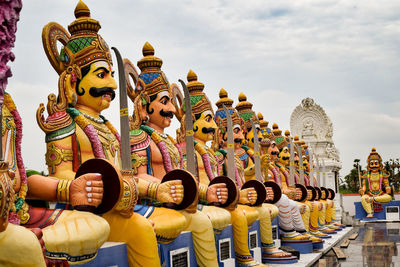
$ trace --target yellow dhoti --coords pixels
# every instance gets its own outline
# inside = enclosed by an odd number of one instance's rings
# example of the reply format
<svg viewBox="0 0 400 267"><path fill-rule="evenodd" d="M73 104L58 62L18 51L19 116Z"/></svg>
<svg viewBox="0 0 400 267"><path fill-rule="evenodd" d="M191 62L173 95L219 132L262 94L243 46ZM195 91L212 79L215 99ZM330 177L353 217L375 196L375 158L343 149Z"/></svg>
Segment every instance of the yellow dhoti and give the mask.
<svg viewBox="0 0 400 267"><path fill-rule="evenodd" d="M186 228L186 219L182 214L175 210L164 208L158 207L154 207L154 209L150 216L146 218L154 223L154 230L156 234L157 241L161 243L167 243L171 242L178 237L181 232Z"/></svg>
<svg viewBox="0 0 400 267"><path fill-rule="evenodd" d="M230 212L222 208L220 208L213 206L202 206L201 211L202 212L206 214L211 221L212 225L215 230L221 231L227 227L231 222L231 216Z"/></svg>
<svg viewBox="0 0 400 267"><path fill-rule="evenodd" d="M306 232L310 231L309 230L310 213L310 209L308 205L304 203L300 202L297 202L297 203L301 216Z"/></svg>
<svg viewBox="0 0 400 267"><path fill-rule="evenodd" d="M149 221L139 214L135 213L129 218L125 218L114 212L108 212L102 216L106 219L110 226L110 233L108 241L120 242L124 242L127 244L129 265L134 266L155 267L160 266L156 236L152 226Z"/></svg>
<svg viewBox="0 0 400 267"><path fill-rule="evenodd" d="M366 194L364 194L361 198L361 202L364 209L368 215L371 214L373 214L372 203L373 201L384 204L385 203L389 203L392 199L392 197L391 196L387 194L383 194L379 196L372 197Z"/></svg>
<svg viewBox="0 0 400 267"><path fill-rule="evenodd" d="M64 256L60 257L56 257L58 252L67 253L70 257L75 258L75 264L82 263L90 260L79 260L79 256L86 255L95 254L100 247L107 239L110 232L110 228L106 220L101 217L88 212L82 212L74 210L64 210L55 223L42 229L43 237L47 251L54 254L53 258L65 258ZM74 264L70 260L69 264Z"/></svg>
<svg viewBox="0 0 400 267"><path fill-rule="evenodd" d="M180 212L185 216L187 224L185 230L186 231L191 231L192 233L194 248L198 265L201 266L218 266L217 257L213 227L211 222L205 213L198 211L194 213L189 213L185 211Z"/></svg>
<svg viewBox="0 0 400 267"><path fill-rule="evenodd" d="M12 224L10 223L6 229L6 230L0 233L0 247L3 249L0 249L0 266L27 267L44 267L46 266L41 246L38 239L34 233L27 229L21 226Z"/></svg>

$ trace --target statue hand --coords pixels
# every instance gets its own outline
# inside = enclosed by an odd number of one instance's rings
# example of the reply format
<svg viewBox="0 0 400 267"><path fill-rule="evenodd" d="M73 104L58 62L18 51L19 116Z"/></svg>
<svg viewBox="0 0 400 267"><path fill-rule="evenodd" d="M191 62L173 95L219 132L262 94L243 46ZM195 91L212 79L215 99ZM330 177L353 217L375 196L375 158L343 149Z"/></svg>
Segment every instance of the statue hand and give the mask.
<svg viewBox="0 0 400 267"><path fill-rule="evenodd" d="M99 206L102 200L103 196L103 188L102 175L98 173L88 173L83 175L72 181L70 188L70 201L73 206L95 206L95 207Z"/></svg>
<svg viewBox="0 0 400 267"><path fill-rule="evenodd" d="M226 203L228 196L228 189L227 189L225 184L221 183L216 183L218 184L214 184L208 187L206 195L207 202L211 203L214 202L218 202L222 204Z"/></svg>
<svg viewBox="0 0 400 267"><path fill-rule="evenodd" d="M359 191L359 193L361 196L365 194L365 190L362 188L360 188Z"/></svg>
<svg viewBox="0 0 400 267"><path fill-rule="evenodd" d="M274 193L272 188L270 187L266 187L267 196L266 200L271 200L271 202L274 198Z"/></svg>
<svg viewBox="0 0 400 267"><path fill-rule="evenodd" d="M253 204L256 202L257 198L257 193L253 187L249 187L251 188L245 188L247 189L240 190L240 194L239 203L242 204Z"/></svg>
<svg viewBox="0 0 400 267"><path fill-rule="evenodd" d="M387 194L391 194L391 188L389 186L385 188Z"/></svg>
<svg viewBox="0 0 400 267"><path fill-rule="evenodd" d="M158 185L156 198L158 202L164 203L172 203L179 204L182 202L184 194L184 188L181 180L172 180Z"/></svg>
<svg viewBox="0 0 400 267"><path fill-rule="evenodd" d="M296 198L294 199L299 200L300 200L302 196L302 192L300 188L296 188L295 191L296 189Z"/></svg>

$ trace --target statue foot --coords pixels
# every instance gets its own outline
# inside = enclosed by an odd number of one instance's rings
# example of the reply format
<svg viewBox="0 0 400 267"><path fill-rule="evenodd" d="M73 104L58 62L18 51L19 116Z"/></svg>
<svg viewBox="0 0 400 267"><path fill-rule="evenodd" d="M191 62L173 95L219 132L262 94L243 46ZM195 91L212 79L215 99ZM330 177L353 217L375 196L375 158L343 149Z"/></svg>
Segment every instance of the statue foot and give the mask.
<svg viewBox="0 0 400 267"><path fill-rule="evenodd" d="M282 241L305 241L310 240L310 237L309 236L298 233L294 233L296 234L292 236L283 236L281 237Z"/></svg>
<svg viewBox="0 0 400 267"><path fill-rule="evenodd" d="M333 234L336 232L332 229L327 228L319 231L326 234Z"/></svg>
<svg viewBox="0 0 400 267"><path fill-rule="evenodd" d="M367 218L374 218L373 213L369 213L366 217Z"/></svg>
<svg viewBox="0 0 400 267"><path fill-rule="evenodd" d="M274 246L273 247L263 248L263 252L267 254L268 254L267 258L283 258L292 257L292 254L287 252L285 252L279 249Z"/></svg>
<svg viewBox="0 0 400 267"><path fill-rule="evenodd" d="M319 238L328 238L329 236L328 234L320 232L319 230L318 232L314 233L309 233L312 235Z"/></svg>

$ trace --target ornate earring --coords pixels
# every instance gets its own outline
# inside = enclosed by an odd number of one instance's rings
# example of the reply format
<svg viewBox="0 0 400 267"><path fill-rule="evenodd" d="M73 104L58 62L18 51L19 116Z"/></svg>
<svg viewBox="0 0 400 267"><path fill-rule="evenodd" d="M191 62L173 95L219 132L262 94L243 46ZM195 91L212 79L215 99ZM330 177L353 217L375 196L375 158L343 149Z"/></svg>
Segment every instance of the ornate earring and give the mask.
<svg viewBox="0 0 400 267"><path fill-rule="evenodd" d="M149 115L146 115L144 121L143 119L143 124L147 124L149 121L150 120Z"/></svg>

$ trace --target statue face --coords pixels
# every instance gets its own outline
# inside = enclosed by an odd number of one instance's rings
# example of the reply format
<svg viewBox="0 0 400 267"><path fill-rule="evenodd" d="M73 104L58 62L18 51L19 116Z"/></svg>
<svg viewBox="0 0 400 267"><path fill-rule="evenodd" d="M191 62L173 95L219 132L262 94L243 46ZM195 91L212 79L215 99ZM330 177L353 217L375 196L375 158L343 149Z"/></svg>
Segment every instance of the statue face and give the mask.
<svg viewBox="0 0 400 267"><path fill-rule="evenodd" d="M380 170L381 166L381 164L379 160L377 159L371 159L368 164L369 168L372 172L378 172Z"/></svg>
<svg viewBox="0 0 400 267"><path fill-rule="evenodd" d="M244 139L244 137L242 129L240 125L239 124L235 124L234 126L233 124L233 134L235 146L235 148L237 148L241 147L242 143Z"/></svg>
<svg viewBox="0 0 400 267"><path fill-rule="evenodd" d="M294 157L294 163L296 168L300 167L299 166L299 157L297 152L295 152Z"/></svg>
<svg viewBox="0 0 400 267"><path fill-rule="evenodd" d="M275 141L274 143L273 141L268 149L268 154L270 155L271 161L275 161L276 160L279 153L279 149L277 147Z"/></svg>
<svg viewBox="0 0 400 267"><path fill-rule="evenodd" d="M150 118L149 123L153 124L162 129L169 127L174 114L176 110L171 100L172 99L170 93L167 91L162 91L157 94L156 99L152 101L149 105L146 110L147 114Z"/></svg>
<svg viewBox="0 0 400 267"><path fill-rule="evenodd" d="M111 102L115 96L115 91L117 87L116 83L113 77L114 76L114 72L111 67L107 61L98 61L91 64L90 67L89 72L83 77L79 83L78 88L76 88L77 96L77 104L79 104L90 108L99 113L103 110L108 108Z"/></svg>
<svg viewBox="0 0 400 267"><path fill-rule="evenodd" d="M254 149L254 133L252 128L246 135L246 138L248 142L249 147L253 149ZM256 126L257 134L257 138L261 141L263 137L261 132L260 127L257 123L255 126Z"/></svg>
<svg viewBox="0 0 400 267"><path fill-rule="evenodd" d="M280 153L279 154L279 161L286 166L287 165L289 164L290 155L289 151L287 147L284 147Z"/></svg>
<svg viewBox="0 0 400 267"><path fill-rule="evenodd" d="M199 119L196 120L193 125L194 131L194 137L204 142L208 141L213 140L215 131L216 131L217 127L212 112L209 110L205 110L207 111L202 112Z"/></svg>

